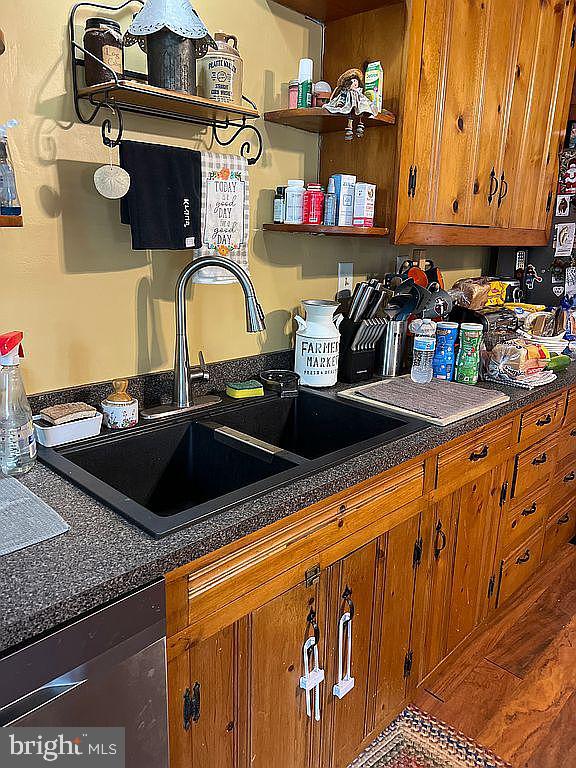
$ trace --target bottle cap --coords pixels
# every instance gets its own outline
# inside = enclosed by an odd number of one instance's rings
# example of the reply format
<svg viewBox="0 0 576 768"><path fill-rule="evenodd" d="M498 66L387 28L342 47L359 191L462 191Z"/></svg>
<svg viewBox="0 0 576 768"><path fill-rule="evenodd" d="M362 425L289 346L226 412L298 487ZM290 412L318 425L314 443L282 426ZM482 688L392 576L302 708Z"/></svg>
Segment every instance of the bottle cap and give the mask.
<svg viewBox="0 0 576 768"><path fill-rule="evenodd" d="M19 331L13 331L0 336L0 366L18 366L20 357L23 357L23 351L21 343L23 338L23 333Z"/></svg>
<svg viewBox="0 0 576 768"><path fill-rule="evenodd" d="M304 188L305 184L304 180L288 180L288 186L291 187L300 187Z"/></svg>
<svg viewBox="0 0 576 768"><path fill-rule="evenodd" d="M299 69L299 83L307 82L312 81L313 77L313 59L304 58L300 60Z"/></svg>

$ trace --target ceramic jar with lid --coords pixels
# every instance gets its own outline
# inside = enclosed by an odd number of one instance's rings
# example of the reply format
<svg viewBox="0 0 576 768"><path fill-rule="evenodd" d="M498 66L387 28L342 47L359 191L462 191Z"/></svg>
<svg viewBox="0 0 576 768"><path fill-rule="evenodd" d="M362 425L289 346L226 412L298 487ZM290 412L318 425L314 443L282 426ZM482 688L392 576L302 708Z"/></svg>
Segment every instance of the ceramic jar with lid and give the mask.
<svg viewBox="0 0 576 768"><path fill-rule="evenodd" d="M218 50L209 50L205 56L198 61L198 71L199 91L201 96L214 101L232 104L238 106L242 106L243 84L243 62L238 49L238 41L236 37L219 31L214 36Z"/></svg>
<svg viewBox="0 0 576 768"><path fill-rule="evenodd" d="M124 50L120 24L110 19L102 18L89 18L86 22L83 44L88 54L85 54L85 78L87 87L115 80L112 72L116 73L119 79L123 77L124 69Z"/></svg>
<svg viewBox="0 0 576 768"><path fill-rule="evenodd" d="M122 379L113 381L114 392L109 395L101 404L102 411L104 415L104 422L107 427L115 430L128 428L134 426L138 423L138 400L134 399L127 391L128 387L128 380Z"/></svg>

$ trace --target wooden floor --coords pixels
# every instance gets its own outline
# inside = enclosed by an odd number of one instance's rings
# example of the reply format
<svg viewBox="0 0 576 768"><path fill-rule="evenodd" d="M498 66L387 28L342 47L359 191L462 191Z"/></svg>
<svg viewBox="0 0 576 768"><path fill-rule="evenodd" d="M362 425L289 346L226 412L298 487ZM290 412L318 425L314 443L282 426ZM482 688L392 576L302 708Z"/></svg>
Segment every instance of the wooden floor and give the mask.
<svg viewBox="0 0 576 768"><path fill-rule="evenodd" d="M468 647L458 662L443 672L441 678L422 691L416 703L424 710L455 727L489 748L516 768L576 768L576 547L567 544L555 562L548 565L511 601L501 617Z"/></svg>

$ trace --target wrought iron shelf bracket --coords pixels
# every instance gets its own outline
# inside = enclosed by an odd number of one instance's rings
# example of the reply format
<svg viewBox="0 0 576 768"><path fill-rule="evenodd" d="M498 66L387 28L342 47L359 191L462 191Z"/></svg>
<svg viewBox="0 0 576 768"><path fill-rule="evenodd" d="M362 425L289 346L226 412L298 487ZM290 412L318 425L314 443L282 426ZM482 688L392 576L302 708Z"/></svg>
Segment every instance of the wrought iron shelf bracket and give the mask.
<svg viewBox="0 0 576 768"><path fill-rule="evenodd" d="M241 138L240 155L246 159L249 165L257 164L263 153L263 141L259 128L251 122L259 116L256 105L244 95L243 100L248 106L240 108L200 99L193 100L185 95L151 88L146 85L147 75L137 72L125 72L130 81L122 78L102 61L84 48L76 38L76 16L82 8L91 8L109 12L119 12L132 5L141 8L144 4L143 0L127 0L119 6L110 6L92 2L80 2L73 6L69 19L69 35L74 107L79 121L84 124L94 124L103 109L106 113L101 126L102 140L105 146L112 148L117 147L123 139L125 123L123 114L127 112L191 124L211 130L212 140L222 147L228 147ZM85 66L85 57L93 58L110 76L110 81L96 90L79 88L79 70ZM90 105L89 110L82 106L83 102ZM150 96L155 97L152 105Z"/></svg>

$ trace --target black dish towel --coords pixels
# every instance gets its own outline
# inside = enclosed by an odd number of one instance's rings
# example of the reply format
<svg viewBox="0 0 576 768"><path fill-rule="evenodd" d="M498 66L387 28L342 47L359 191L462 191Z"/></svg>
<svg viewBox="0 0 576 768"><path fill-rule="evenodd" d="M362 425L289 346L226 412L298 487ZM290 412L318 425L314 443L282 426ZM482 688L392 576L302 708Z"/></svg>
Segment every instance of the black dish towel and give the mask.
<svg viewBox="0 0 576 768"><path fill-rule="evenodd" d="M201 247L201 215L202 185L201 152L174 147L127 141L122 141L120 147L120 164L131 176L131 185L128 193L121 201L121 222L131 226L133 250L155 249L181 250Z"/></svg>

